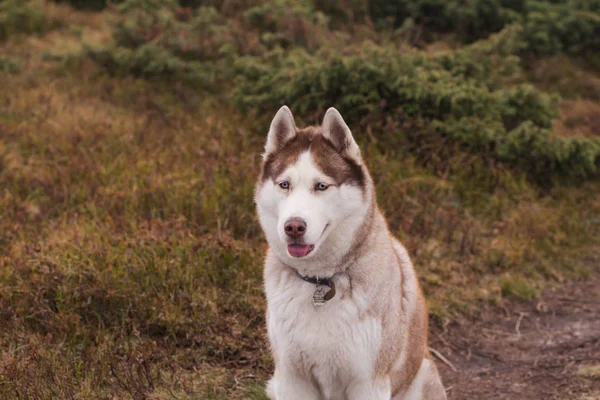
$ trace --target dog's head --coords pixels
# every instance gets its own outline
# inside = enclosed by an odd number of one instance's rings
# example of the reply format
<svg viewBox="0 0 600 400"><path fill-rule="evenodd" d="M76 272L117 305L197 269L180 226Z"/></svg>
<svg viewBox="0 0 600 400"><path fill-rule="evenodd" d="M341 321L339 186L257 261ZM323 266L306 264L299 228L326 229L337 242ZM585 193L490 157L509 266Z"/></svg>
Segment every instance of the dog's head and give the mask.
<svg viewBox="0 0 600 400"><path fill-rule="evenodd" d="M356 232L361 226L372 204L372 184L357 145L347 125L338 111L331 107L326 113L321 127L297 128L289 107L283 106L276 114L271 124L266 143L261 175L257 185L255 200L260 221L272 250L285 262L300 269L302 265L336 261L349 251L353 243Z"/></svg>

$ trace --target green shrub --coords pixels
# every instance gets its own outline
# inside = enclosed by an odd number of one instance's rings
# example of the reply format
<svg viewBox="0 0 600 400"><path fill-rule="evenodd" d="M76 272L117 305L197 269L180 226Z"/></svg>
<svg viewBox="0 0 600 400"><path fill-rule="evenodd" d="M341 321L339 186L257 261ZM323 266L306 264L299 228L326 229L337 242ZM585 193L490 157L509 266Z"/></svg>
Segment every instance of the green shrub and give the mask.
<svg viewBox="0 0 600 400"><path fill-rule="evenodd" d="M256 2L255 0L247 0L229 1L225 2L216 0L177 0L177 3L182 7L194 8L197 7L206 6L215 7L221 10L239 10L240 7L245 8ZM84 10L99 11L104 9L109 5L118 5L128 0L52 0L58 3L70 3L74 8Z"/></svg>
<svg viewBox="0 0 600 400"><path fill-rule="evenodd" d="M528 4L527 17L524 23L523 37L527 42L527 48L533 52L540 54L553 54L563 52L581 54L600 51L600 14L596 11L591 11L587 9L578 9L568 2L564 4L549 5L545 2L531 1Z"/></svg>
<svg viewBox="0 0 600 400"><path fill-rule="evenodd" d="M371 0L370 15L381 26L392 24L399 27L405 19L410 18L434 31L451 32L455 33L462 39L466 41L472 41L501 30L506 25L520 20L520 10L522 2L514 2L503 0L475 0L467 2L463 0L412 0L408 1L400 0L391 1Z"/></svg>
<svg viewBox="0 0 600 400"><path fill-rule="evenodd" d="M148 43L134 50L130 49L114 47L87 47L87 54L94 62L114 75L119 76L131 75L144 78L157 78L174 79L197 84L201 86L211 86L216 80L216 66L195 62L187 62L182 60L166 50L152 43Z"/></svg>
<svg viewBox="0 0 600 400"><path fill-rule="evenodd" d="M400 107L409 115L437 119L473 115L481 110L494 111L488 103L499 103L494 91L501 78L511 77L518 69L518 57L512 55L520 46L515 39L518 29L512 28L486 42L476 44L455 52L431 56L411 49L399 50L391 46L380 46L368 41L351 49L324 48L316 55L311 55L302 49L295 49L288 53L280 50L273 51L263 58L243 57L238 60L237 69L240 78L234 96L239 106L243 108L258 107L262 109L270 109L283 101L293 104L300 114L322 110L330 104L335 104L345 111L355 123L364 115L384 102L387 111Z"/></svg>
<svg viewBox="0 0 600 400"><path fill-rule="evenodd" d="M467 2L459 0L450 1L430 0L408 2L408 9L411 17L435 30L448 31L455 33L462 39L466 41L473 41L499 31L506 25L519 20L519 13L503 4L505 2L498 0L476 0Z"/></svg>
<svg viewBox="0 0 600 400"><path fill-rule="evenodd" d="M521 32L519 26L512 26L487 40L450 53L431 55L408 49L401 51L391 46L380 46L368 42L349 51L327 48L312 55L301 49L294 50L288 54L280 50L272 52L267 58L243 57L237 63L239 79L233 96L241 109L272 110L284 103L289 105L300 115L316 116L332 104L338 107L350 123L357 123L372 114L394 118L399 121L410 119L423 122L426 128L435 130L441 140L449 140L474 153L522 168L537 179L549 179L555 174L581 176L596 174L600 163L600 139L578 139L568 140L552 138L550 130L553 118L557 116L556 99L526 84L503 86L502 82L515 77L519 70L517 53L522 46L518 38ZM416 132L393 132L393 135L405 135L414 141ZM382 140L393 144L395 139L383 135Z"/></svg>
<svg viewBox="0 0 600 400"><path fill-rule="evenodd" d="M374 1L360 0L339 0L335 1L331 0L312 0L312 6L316 10L326 15L332 27L342 29L352 27L350 24L359 23L364 23L369 15L370 4Z"/></svg>
<svg viewBox="0 0 600 400"><path fill-rule="evenodd" d="M98 11L104 9L108 4L108 0L54 0L55 2L60 3L67 3L71 4L75 8L85 10ZM111 0L110 3L113 4L118 4L124 0Z"/></svg>
<svg viewBox="0 0 600 400"><path fill-rule="evenodd" d="M321 38L325 33L327 19L323 13L315 11L310 3L286 0L269 0L249 9L245 12L245 16L251 27L259 29L261 42L269 48L280 46L284 47L301 46L310 49L317 47Z"/></svg>
<svg viewBox="0 0 600 400"><path fill-rule="evenodd" d="M50 17L45 14L44 2L40 0L5 0L0 3L0 41L6 41L11 35L19 33L32 34L34 33L41 34L61 26L62 22Z"/></svg>
<svg viewBox="0 0 600 400"><path fill-rule="evenodd" d="M147 78L161 78L183 80L207 87L215 84L218 78L217 72L221 70L220 64L235 45L231 29L215 8L201 7L193 11L189 9L180 9L175 0L154 0L150 1L128 0L118 6L119 16L113 30L113 42L110 46L88 48L88 56L112 74L121 75L132 75Z"/></svg>
<svg viewBox="0 0 600 400"><path fill-rule="evenodd" d="M456 34L463 42L471 42L485 37L504 28L508 24L519 22L525 27L521 38L527 43L527 49L536 53L551 54L566 52L581 54L600 50L600 6L596 0L560 0L556 1L532 0L521 1L501 0L475 0L471 1L457 0L433 0L387 1L373 0L370 11L372 17L382 27L392 22L397 28L409 19L426 28L426 33L437 32L446 32Z"/></svg>
<svg viewBox="0 0 600 400"><path fill-rule="evenodd" d="M133 75L138 77L184 80L206 87L232 80L231 69L235 56L249 54L258 55L276 47L302 46L309 49L317 49L325 36L327 20L323 14L315 11L308 3L297 3L286 0L274 0L249 8L237 19L228 18L212 6L200 6L196 8L181 8L176 0L126 0L116 8L118 13L113 29L113 43L107 46L88 48L89 57L110 72L119 75Z"/></svg>
<svg viewBox="0 0 600 400"><path fill-rule="evenodd" d="M8 57L0 56L0 72L7 73L16 73L20 71L20 65L17 60L12 60L14 59Z"/></svg>

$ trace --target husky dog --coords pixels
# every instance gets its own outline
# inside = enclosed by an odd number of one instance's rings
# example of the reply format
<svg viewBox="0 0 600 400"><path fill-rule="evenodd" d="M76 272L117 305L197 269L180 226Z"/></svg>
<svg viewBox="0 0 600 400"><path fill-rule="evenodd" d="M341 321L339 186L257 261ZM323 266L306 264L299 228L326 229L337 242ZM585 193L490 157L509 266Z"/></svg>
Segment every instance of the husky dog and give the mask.
<svg viewBox="0 0 600 400"><path fill-rule="evenodd" d="M273 118L267 138L261 174L258 180L255 197L260 222L269 244L264 274L267 303L267 329L275 364L275 373L267 385L268 397L275 400L331 400L404 399L443 400L446 396L437 370L427 349L428 320L425 301L407 251L389 231L387 223L377 205L374 185L350 130L338 111L332 107L326 112L321 127L297 128L290 109L284 105Z"/></svg>

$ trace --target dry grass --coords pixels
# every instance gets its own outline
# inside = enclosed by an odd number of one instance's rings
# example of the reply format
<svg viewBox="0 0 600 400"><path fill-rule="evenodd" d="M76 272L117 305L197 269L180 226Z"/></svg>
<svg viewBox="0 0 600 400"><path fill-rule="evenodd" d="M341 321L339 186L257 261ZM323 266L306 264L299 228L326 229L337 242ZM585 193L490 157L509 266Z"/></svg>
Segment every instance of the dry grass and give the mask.
<svg viewBox="0 0 600 400"><path fill-rule="evenodd" d="M67 54L78 50L82 37L103 40L102 14L91 17L58 7L55 11L70 22L70 28L41 37L17 36L2 45L1 51L21 63L21 72L0 75L0 263L0 398L155 398L264 399L260 385L272 369L264 337L261 259L266 248L253 212L252 195L266 127L238 113L225 98L208 97L188 87L109 77L84 62L70 67L42 53ZM600 185L596 182L542 191L510 171L496 170L493 186L486 167L457 156L453 176L441 176L400 151L384 149L365 134L356 131L379 189L379 199L394 232L406 243L414 257L435 320L472 310L479 300L499 303L507 296L531 297L545 284L585 275L584 263L594 258L590 251L600 237ZM580 102L584 110L567 114L571 119L598 109L596 104Z"/></svg>
<svg viewBox="0 0 600 400"><path fill-rule="evenodd" d="M563 103L560 108L561 115L561 119L556 121L553 126L553 130L555 134L562 137L577 136L589 137L600 136L600 103L589 100L581 99L575 100L568 100Z"/></svg>
<svg viewBox="0 0 600 400"><path fill-rule="evenodd" d="M531 60L530 71L530 77L532 82L544 89L558 91L564 98L575 98L580 97L589 99L593 101L600 101L600 77L594 68L583 66L581 61L575 60L564 55L556 55L551 57L533 60Z"/></svg>
<svg viewBox="0 0 600 400"><path fill-rule="evenodd" d="M579 400L595 400L599 398L600 398L600 391L598 391L596 392L588 395L584 395L579 398Z"/></svg>
<svg viewBox="0 0 600 400"><path fill-rule="evenodd" d="M593 379L600 380L600 364L593 365L592 363L592 365L588 365L582 366L578 369L577 374L578 375L589 379Z"/></svg>

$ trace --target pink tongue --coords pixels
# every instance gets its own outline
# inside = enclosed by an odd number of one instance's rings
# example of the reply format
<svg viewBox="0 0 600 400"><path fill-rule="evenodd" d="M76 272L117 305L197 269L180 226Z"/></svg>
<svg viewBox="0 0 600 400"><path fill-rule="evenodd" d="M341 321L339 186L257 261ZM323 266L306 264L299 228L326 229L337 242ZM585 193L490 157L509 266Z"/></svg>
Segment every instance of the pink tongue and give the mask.
<svg viewBox="0 0 600 400"><path fill-rule="evenodd" d="M310 245L290 244L289 243L287 247L290 255L294 257L302 257L307 255L311 247Z"/></svg>

